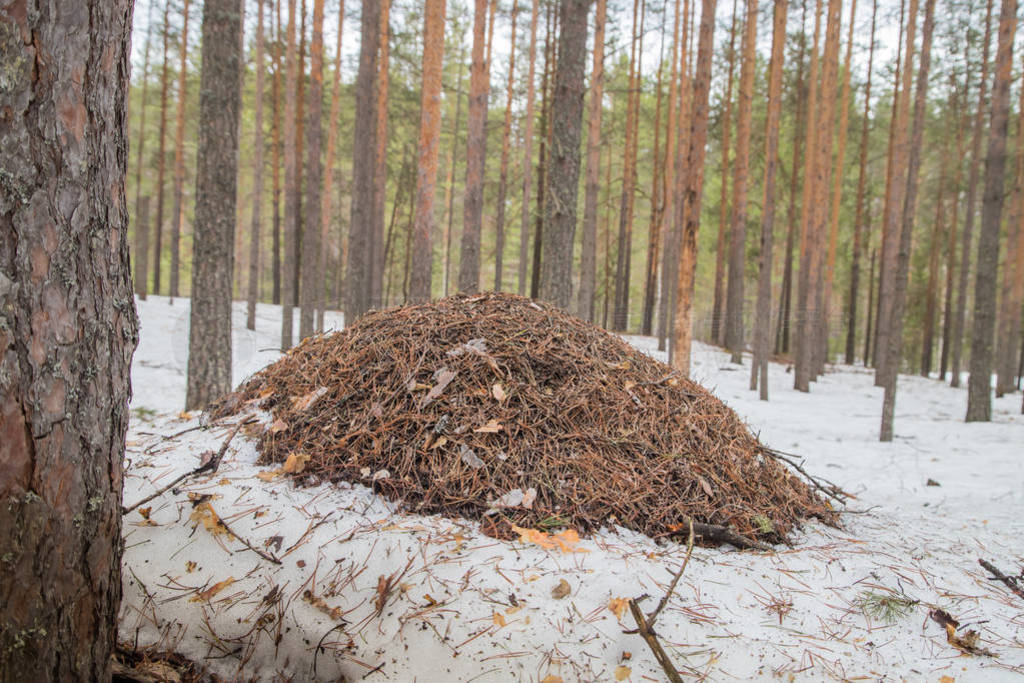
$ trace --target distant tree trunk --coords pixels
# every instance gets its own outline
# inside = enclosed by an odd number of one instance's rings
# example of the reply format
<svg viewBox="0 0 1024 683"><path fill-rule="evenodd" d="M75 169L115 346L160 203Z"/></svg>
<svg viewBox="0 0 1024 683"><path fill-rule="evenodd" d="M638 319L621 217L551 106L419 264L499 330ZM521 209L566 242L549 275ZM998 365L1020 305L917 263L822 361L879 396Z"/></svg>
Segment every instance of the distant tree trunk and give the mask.
<svg viewBox="0 0 1024 683"><path fill-rule="evenodd" d="M564 309L568 309L571 302L573 251L577 212L585 63L586 59L587 19L590 0L561 0L558 59L552 97L552 141L546 190L545 211L545 224L540 297Z"/></svg>
<svg viewBox="0 0 1024 683"><path fill-rule="evenodd" d="M322 141L323 63L323 38L324 0L313 0L312 40L310 47L310 72L307 96L305 132L305 175L304 227L301 245L304 265L301 274L300 299L300 339L312 335L315 330L315 315L319 300L323 298L322 278L318 278L317 268L321 247L320 240L322 228L321 209L322 197L321 193L322 173L321 147Z"/></svg>
<svg viewBox="0 0 1024 683"><path fill-rule="evenodd" d="M163 53L161 71L161 92L157 189L157 209L154 230L153 293L159 296L161 288L161 265L164 210L166 151L166 138L169 80L169 9L171 0L165 0L163 15L162 31Z"/></svg>
<svg viewBox="0 0 1024 683"><path fill-rule="evenodd" d="M726 247L727 235L727 227L730 223L728 194L730 170L731 134L731 121L733 101L733 84L736 59L735 40L737 29L737 0L733 0L733 4L728 53L728 74L724 96L725 108L722 121L722 138L721 145L722 153L720 178L721 186L718 233L716 249L715 272L711 321L711 342L718 345L725 345L725 328L722 324L725 306Z"/></svg>
<svg viewBox="0 0 1024 683"><path fill-rule="evenodd" d="M817 153L819 128L817 103L819 86L818 79L822 0L816 0L813 45L810 59L806 137L806 152L804 162L804 178L801 203L800 268L798 282L794 369L794 389L808 393L811 373L809 339L810 273L811 269L809 261L811 249L813 215L818 209L816 198L818 175L817 165L820 157Z"/></svg>
<svg viewBox="0 0 1024 683"><path fill-rule="evenodd" d="M791 173L787 214L788 227L787 231L775 348L776 353L782 354L790 352L791 309L793 285L793 258L798 222L796 206L800 176L802 145L805 135L804 117L809 107L808 89L804 76L804 62L806 50L806 30L807 0L801 0L801 29L798 40L797 67L795 90L795 122L793 133Z"/></svg>
<svg viewBox="0 0 1024 683"><path fill-rule="evenodd" d="M897 257L897 268L893 281L893 299L891 303L890 328L887 333L886 359L883 363L886 373L885 378L880 441L887 442L892 440L896 386L901 357L907 282L909 273L911 250L926 113L925 109L928 86L935 0L926 0L918 78L914 106L912 130L908 152L906 186L903 196L902 216ZM908 30L907 68L911 66L913 28ZM911 3L910 28L915 20L914 2Z"/></svg>
<svg viewBox="0 0 1024 683"><path fill-rule="evenodd" d="M263 104L264 80L263 57L263 1L257 2L257 19L255 64L254 68L256 79L255 93L254 134L253 144L254 154L254 181L252 218L250 240L247 296L247 312L246 327L251 330L255 330L255 312L258 295L259 255L263 192Z"/></svg>
<svg viewBox="0 0 1024 683"><path fill-rule="evenodd" d="M486 124L489 70L485 57L485 49L488 8L488 0L475 0L467 130L466 175L458 286L460 291L470 293L478 292L480 275L480 242L482 225L484 170L486 158Z"/></svg>
<svg viewBox="0 0 1024 683"><path fill-rule="evenodd" d="M272 303L276 305L281 304L281 216L280 197L281 193L280 178L281 157L282 153L280 132L281 126L281 101L282 37L280 9L282 0L275 0L275 14L276 18L274 60L274 72L272 84L272 136L273 158L272 181L272 209L273 213L272 234Z"/></svg>
<svg viewBox="0 0 1024 683"><path fill-rule="evenodd" d="M746 259L747 205L754 70L755 65L757 16L758 0L745 0L747 12L742 46L743 52L739 93L739 113L737 123L736 162L733 171L733 208L730 235L730 247L726 301L726 346L731 352L731 363L741 363L744 344L744 284Z"/></svg>
<svg viewBox="0 0 1024 683"><path fill-rule="evenodd" d="M864 366L869 368L870 355L873 340L872 329L874 318L876 312L874 292L875 276L875 264L877 253L877 248L871 252L871 257L869 271L869 280L868 305L864 345Z"/></svg>
<svg viewBox="0 0 1024 683"><path fill-rule="evenodd" d="M383 0L381 4L379 57L377 74L376 149L374 176L374 201L371 240L370 308L381 308L385 261L384 246L384 229L387 169L386 161L388 138L388 116L390 61L390 14L391 0Z"/></svg>
<svg viewBox="0 0 1024 683"><path fill-rule="evenodd" d="M339 0L337 37L333 65L331 105L328 132L328 140L325 160L323 193L321 200L321 246L316 278L319 293L318 297L316 331L323 332L325 328L324 319L327 298L324 293L324 283L327 267L327 256L331 221L335 214L335 209L332 200L334 169L340 113L340 81L342 40L344 24L344 0ZM336 267L339 271L342 266L339 258ZM331 282L337 282L338 278L331 277ZM338 244L339 254L341 246L340 240ZM332 294L336 294L332 286Z"/></svg>
<svg viewBox="0 0 1024 683"><path fill-rule="evenodd" d="M968 186L966 196L964 227L962 235L959 279L956 305L951 336L952 359L951 364L951 387L959 387L961 383L962 352L966 327L966 315L967 295L970 267L972 260L972 243L977 191L982 155L981 144L985 123L985 117L988 112L987 95L990 47L991 43L993 0L987 0L984 38L982 49L981 72L979 84L978 102L971 142L971 163L968 174Z"/></svg>
<svg viewBox="0 0 1024 683"><path fill-rule="evenodd" d="M529 64L527 76L527 97L525 113L523 151L523 196L521 210L520 240L517 287L519 295L525 295L528 275L531 192L532 187L535 87L535 80L538 16L540 0L533 0L531 10L529 53Z"/></svg>
<svg viewBox="0 0 1024 683"><path fill-rule="evenodd" d="M202 65L200 87L199 129L192 280L186 410L202 409L212 401L231 390L231 311L235 221L242 48L241 0L204 0L202 23Z"/></svg>
<svg viewBox="0 0 1024 683"><path fill-rule="evenodd" d="M285 198L283 240L284 261L281 275L282 285L282 329L281 346L282 352L292 347L293 340L293 314L297 266L296 241L295 237L298 227L298 213L297 140L296 83L298 76L295 29L296 0L288 0L288 22L286 32L285 76L284 91L284 194Z"/></svg>
<svg viewBox="0 0 1024 683"><path fill-rule="evenodd" d="M554 37L558 29L554 22L554 14L550 4L546 14L545 49L545 58L541 86L540 131L540 143L538 153L538 168L536 188L537 193L533 241L530 298L539 298L539 293L543 236L544 212L547 160L550 130L549 117L550 90L549 85L556 61Z"/></svg>
<svg viewBox="0 0 1024 683"><path fill-rule="evenodd" d="M654 143L652 149L652 178L650 194L650 212L644 282L644 292L641 316L641 334L647 336L652 334L658 267L662 237L661 230L662 225L660 217L664 211L665 196L663 185L667 160L667 150L663 153L661 149L661 121L662 115L665 30L667 26L667 1L662 18L661 43L659 50L659 62L656 85L656 102L654 124Z"/></svg>
<svg viewBox="0 0 1024 683"><path fill-rule="evenodd" d="M295 196L296 215L295 230L293 234L293 249L295 264L292 274L292 306L298 307L300 303L301 275L302 271L302 240L304 229L304 203L303 199L305 146L305 112L306 98L305 94L306 76L305 64L307 52L306 35L307 0L301 0L299 7L300 20L298 38L297 67L297 77L294 90L290 91L296 102L296 179L294 192Z"/></svg>
<svg viewBox="0 0 1024 683"><path fill-rule="evenodd" d="M629 298L631 267L632 227L634 211L636 176L636 120L638 116L641 82L640 76L644 27L645 5L641 0L634 0L629 79L623 170L623 177L620 206L615 283L615 295L612 328L618 331L624 331L628 328L629 310Z"/></svg>
<svg viewBox="0 0 1024 683"><path fill-rule="evenodd" d="M596 285L597 259L597 221L598 195L600 188L600 154L604 77L604 39L607 14L607 0L597 0L592 71L588 105L587 144L584 214L582 228L581 269L577 308L577 315L584 320L593 322Z"/></svg>
<svg viewBox="0 0 1024 683"><path fill-rule="evenodd" d="M449 161L446 182L446 211L447 215L445 227L442 239L444 245L443 268L443 296L448 297L450 288L450 267L454 212L454 190L459 134L461 119L461 107L463 91L463 65L465 61L465 47L463 44L456 66L458 76L455 96L456 104L449 154Z"/></svg>
<svg viewBox="0 0 1024 683"><path fill-rule="evenodd" d="M683 376L690 376L690 355L692 339L692 313L693 291L697 252L697 234L700 222L700 209L703 187L708 117L708 96L710 87L716 0L702 0L702 9L699 33L696 71L693 82L691 125L688 140L685 191L685 212L686 220L682 236L676 298L676 311L673 326L673 336L670 349L670 365Z"/></svg>
<svg viewBox="0 0 1024 683"><path fill-rule="evenodd" d="M148 262L148 205L144 221L142 215L142 195L141 190L144 146L146 129L145 123L148 91L150 46L153 30L153 9L156 4L151 2L148 9L147 20L147 30L143 53L142 91L140 101L140 117L135 184L136 197L135 195L136 222L134 226L135 244L135 271L134 284L135 292L142 301L147 299Z"/></svg>
<svg viewBox="0 0 1024 683"><path fill-rule="evenodd" d="M4 558L0 586L0 679L7 681L109 681L121 590L122 464L129 413L131 359L137 340L138 325L132 295L125 179L128 165L126 112L133 3L123 0L80 1L76 3L13 6L0 10L0 46L4 74L0 97L0 164L4 179L0 209L0 381L0 530L0 557Z"/></svg>
<svg viewBox="0 0 1024 683"><path fill-rule="evenodd" d="M381 0L366 0L362 3L360 56L356 87L355 123L353 133L353 159L351 215L349 224L348 257L346 269L345 304L346 325L350 325L370 308L370 285L371 269L367 257L371 246L374 205L374 182L377 148L377 65L380 39Z"/></svg>
<svg viewBox="0 0 1024 683"><path fill-rule="evenodd" d="M850 286L847 305L847 332L845 354L845 363L849 365L854 363L856 336L858 299L858 291L860 279L860 264L864 249L865 212L866 192L866 171L869 141L870 101L878 0L873 0L867 80L865 86L864 101L859 158L859 166L850 279Z"/></svg>
<svg viewBox="0 0 1024 683"><path fill-rule="evenodd" d="M184 208L183 203L184 169L184 115L187 87L188 24L190 0L184 0L182 12L183 20L181 39L178 94L176 124L174 173L174 210L172 226L171 244L170 300L180 296L179 286L180 268L180 240Z"/></svg>
<svg viewBox="0 0 1024 683"><path fill-rule="evenodd" d="M946 184L945 169L940 169L939 174L939 187L936 200L936 211L932 226L929 242L928 276L925 294L925 310L922 322L922 346L919 369L921 376L927 378L931 373L936 318L938 281L940 264L939 259L945 228L945 196ZM943 156L950 159L951 150L947 138ZM954 107L950 106L950 112Z"/></svg>
<svg viewBox="0 0 1024 683"><path fill-rule="evenodd" d="M440 102L442 85L445 12L446 0L428 0L425 6L422 96L416 191L416 205L413 235L409 297L412 302L428 301L431 297L432 237L434 226L434 212L433 208L441 126Z"/></svg>
<svg viewBox="0 0 1024 683"><path fill-rule="evenodd" d="M508 179L510 148L512 101L514 89L516 20L517 16L517 5L514 1L511 13L512 26L510 42L509 67L507 83L502 139L497 212L495 222L496 237L495 250L495 291L502 291L503 261L505 238L505 219Z"/></svg>
<svg viewBox="0 0 1024 683"><path fill-rule="evenodd" d="M1016 24L1017 0L1003 0L1001 7L987 151L985 169L985 181L979 239L975 286L975 294L966 421L991 421L991 378L993 367L993 338L995 330L997 273L999 260L999 242L1002 210L1004 201L1004 183L1009 104L1009 91L1012 80L1012 55Z"/></svg>
<svg viewBox="0 0 1024 683"><path fill-rule="evenodd" d="M1016 283L1024 278L1018 258L1019 243L1024 236L1022 228L1024 192L1024 119L1024 109L1019 108L1018 117L1017 147L1015 151L1015 165L1013 189L1009 198L1010 206L1006 224L1007 248L1004 260L999 300L1000 304L996 342L996 396L1000 397L1015 390L1018 339L1021 325L1021 307L1024 300ZM1021 88L1021 100L1024 104L1024 88Z"/></svg>
<svg viewBox="0 0 1024 683"><path fill-rule="evenodd" d="M939 377L940 381L944 381L949 364L952 336L955 276L957 265L956 249L957 241L957 223L959 215L959 202L963 171L963 161L965 154L965 134L969 126L968 116L966 112L966 100L969 92L970 70L966 69L965 82L963 88L955 94L955 109L956 145L955 170L952 185L952 197L947 244L944 305ZM950 74L950 88L955 89L955 76Z"/></svg>
<svg viewBox="0 0 1024 683"><path fill-rule="evenodd" d="M765 139L765 173L763 206L762 210L758 289L750 386L751 390L760 388L759 394L760 400L768 400L768 359L770 347L771 292L776 173L781 103L782 75L786 36L787 0L775 0L773 15L773 31L768 94L768 106Z"/></svg>

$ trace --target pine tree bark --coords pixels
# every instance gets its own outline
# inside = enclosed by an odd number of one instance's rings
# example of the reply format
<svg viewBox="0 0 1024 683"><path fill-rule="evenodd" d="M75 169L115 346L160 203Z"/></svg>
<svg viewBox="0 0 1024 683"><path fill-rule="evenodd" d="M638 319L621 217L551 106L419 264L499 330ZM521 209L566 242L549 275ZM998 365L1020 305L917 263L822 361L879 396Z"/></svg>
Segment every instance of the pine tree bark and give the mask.
<svg viewBox="0 0 1024 683"><path fill-rule="evenodd" d="M538 16L540 0L533 0L531 10L529 53L529 63L527 75L527 96L524 120L523 160L522 164L523 174L520 237L517 290L520 295L525 295L527 291L530 235L532 175L533 165L533 147L535 108L535 90Z"/></svg>
<svg viewBox="0 0 1024 683"><path fill-rule="evenodd" d="M985 118L988 111L987 91L992 27L993 0L987 0L986 7L985 30L983 44L977 108L971 142L971 163L968 174L968 186L966 196L964 227L961 239L960 271L958 277L957 301L953 319L953 329L951 333L951 387L959 387L961 383L962 354L966 327L966 313L969 276L972 259L973 229L975 217L977 191L982 157L981 143L985 125Z"/></svg>
<svg viewBox="0 0 1024 683"><path fill-rule="evenodd" d="M894 412L898 373L900 367L907 285L910 263L912 235L914 224L926 113L925 107L928 87L932 38L934 23L935 0L926 0L917 86L915 97L912 130L909 142L905 189L902 194L902 208L895 276L892 280L893 288L890 317L890 327L886 335L886 359L880 364L885 367L883 405L880 438L883 442L892 441L894 428ZM913 50L913 30L916 2L912 2L908 29L907 66L909 71Z"/></svg>
<svg viewBox="0 0 1024 683"><path fill-rule="evenodd" d="M935 328L937 311L937 293L940 263L939 259L945 228L945 216L946 168L939 170L938 188L936 202L936 210L929 241L928 278L925 293L925 310L922 322L922 345L919 370L922 377L929 377L932 367ZM943 151L943 158L951 158L948 137L946 147Z"/></svg>
<svg viewBox="0 0 1024 683"><path fill-rule="evenodd" d="M3 57L4 85L0 92L0 164L4 177L0 198L0 466L0 553L4 567L0 580L0 681L109 681L121 588L121 525L122 463L129 417L130 369L138 328L132 293L125 180L128 165L126 108L133 3L123 0L85 0L59 5L43 3L28 13L8 3L0 11L0 53Z"/></svg>
<svg viewBox="0 0 1024 683"><path fill-rule="evenodd" d="M293 235L293 249L295 265L292 271L292 307L300 306L300 296L303 253L302 248L302 240L304 229L304 212L305 208L303 195L304 181L305 142L306 70L305 66L307 50L306 35L307 5L306 0L302 0L298 6L299 16L297 59L297 76L294 90L290 92L296 103L296 115L295 119L296 133L296 178L294 192L295 196L296 216L295 229Z"/></svg>
<svg viewBox="0 0 1024 683"><path fill-rule="evenodd" d="M727 237L727 228L730 224L730 219L728 195L729 189L731 141L731 122L733 102L733 87L736 58L735 41L737 30L737 15L738 1L734 0L733 4L728 51L728 73L724 97L725 107L722 123L722 137L721 146L722 152L720 178L721 186L718 233L716 247L715 275L713 294L713 305L711 317L711 343L725 345L725 328L722 324L725 306L726 247Z"/></svg>
<svg viewBox="0 0 1024 683"><path fill-rule="evenodd" d="M747 202L754 72L755 62L758 0L745 0L747 10L742 44L743 56L741 66L739 94L739 110L737 122L736 160L733 172L733 207L730 234L728 278L726 297L726 345L731 353L731 362L741 364L744 344L744 285L746 260Z"/></svg>
<svg viewBox="0 0 1024 683"><path fill-rule="evenodd" d="M433 207L440 140L441 120L440 106L442 85L445 11L445 0L428 0L425 9L422 95L416 195L416 205L413 232L409 297L412 302L429 301L431 294L432 246L432 235L434 228L434 214Z"/></svg>
<svg viewBox="0 0 1024 683"><path fill-rule="evenodd" d="M360 58L356 86L355 123L353 133L353 158L351 216L349 224L348 256L346 268L345 307L346 325L350 325L369 309L371 268L367 258L371 245L374 208L374 182L377 148L377 73L380 38L381 0L365 0L362 4Z"/></svg>
<svg viewBox="0 0 1024 683"><path fill-rule="evenodd" d="M986 159L976 274L966 421L991 421L991 378L993 367L993 339L995 331L997 273L999 260L1001 219L1004 201L1004 183L1009 105L1009 91L1012 80L1013 43L1016 29L1017 0L1003 0L1001 6Z"/></svg>
<svg viewBox="0 0 1024 683"><path fill-rule="evenodd" d="M770 332L772 291L771 286L776 185L776 172L781 105L782 73L786 38L787 0L775 0L773 15L772 55L769 70L768 108L766 124L764 193L762 207L758 289L750 386L751 390L759 389L759 399L768 401L768 358L770 346Z"/></svg>
<svg viewBox="0 0 1024 683"><path fill-rule="evenodd" d="M153 9L156 3L151 3L148 8L147 21L148 27L143 52L142 91L140 101L140 117L135 182L135 216L136 220L133 230L135 238L135 271L134 284L135 292L141 300L147 300L148 256L149 241L148 236L148 204L144 218L142 214L142 173L146 132L146 117L148 92L150 48L153 30Z"/></svg>
<svg viewBox="0 0 1024 683"><path fill-rule="evenodd" d="M544 52L545 56L541 86L541 101L539 123L540 143L538 153L538 167L536 187L537 196L533 236L532 264L530 282L530 297L539 299L544 220L544 207L547 169L550 144L550 85L557 59L555 43L557 32L556 14L553 10L553 5L549 5L547 10Z"/></svg>
<svg viewBox="0 0 1024 683"><path fill-rule="evenodd" d="M495 222L496 239L495 246L495 291L502 291L505 239L505 219L507 195L510 151L511 121L514 84L517 17L517 3L513 2L511 13L511 30L509 62L502 139L497 208Z"/></svg>
<svg viewBox="0 0 1024 683"><path fill-rule="evenodd" d="M607 0L596 0L594 45L588 111L584 210L582 233L580 285L578 294L577 315L584 320L593 322L596 287L598 199L600 188L600 153L604 80L604 39L607 14Z"/></svg>
<svg viewBox="0 0 1024 683"><path fill-rule="evenodd" d="M284 352L292 347L293 339L293 319L297 268L296 235L298 228L298 182L297 172L298 152L297 117L295 92L298 75L295 28L296 0L288 0L288 16L286 32L284 99L284 141L283 145L284 167L284 219L282 239L283 243L283 266L281 274L282 331L281 348Z"/></svg>
<svg viewBox="0 0 1024 683"><path fill-rule="evenodd" d="M333 65L330 116L328 127L328 139L325 160L321 206L321 224L320 228L321 244L316 279L323 292L327 267L327 256L331 222L335 215L333 199L334 164L335 160L340 113L341 67L341 58L345 11L344 0L339 0L337 35ZM316 330L321 333L325 330L324 319L327 296L318 296ZM341 245L339 240L337 245L339 257L335 267L340 271L342 267L340 257ZM336 298L335 286L331 286L332 297ZM339 278L331 276L330 281L335 284Z"/></svg>
<svg viewBox="0 0 1024 683"><path fill-rule="evenodd" d="M952 185L952 197L947 245L944 304L939 375L939 380L944 381L948 367L952 340L954 286L957 263L956 249L957 243L957 223L959 215L959 201L961 192L963 169L963 161L965 153L965 132L969 127L965 106L969 85L970 74L968 69L963 89L955 94L956 105L954 109L956 132L955 170ZM950 88L955 89L954 76L950 75Z"/></svg>
<svg viewBox="0 0 1024 683"><path fill-rule="evenodd" d="M377 106L376 151L374 177L374 198L371 245L370 307L376 309L383 308L382 293L385 267L384 230L387 172L386 160L388 140L388 112L390 69L390 16L391 0L383 0L381 4L379 51L377 79Z"/></svg>
<svg viewBox="0 0 1024 683"><path fill-rule="evenodd" d="M551 109L552 140L545 199L545 226L542 249L544 256L541 273L541 298L565 309L569 308L572 298L572 281L573 249L577 216L581 137L587 33L587 18L590 0L562 0L560 7L560 25L558 59L555 75Z"/></svg>
<svg viewBox="0 0 1024 683"><path fill-rule="evenodd" d="M651 336L653 328L653 318L662 235L662 227L661 216L664 212L665 195L663 185L667 160L667 151L661 152L661 122L662 116L665 28L667 24L667 2L662 18L661 44L659 51L659 64L655 88L656 92L656 102L654 124L654 143L652 149L652 178L650 194L650 209L644 283L644 292L641 319L641 335Z"/></svg>
<svg viewBox="0 0 1024 683"><path fill-rule="evenodd" d="M696 70L693 81L691 125L688 140L685 191L685 222L682 236L676 298L676 308L671 346L670 365L683 376L689 376L691 364L693 290L697 253L697 237L700 221L700 211L703 187L708 117L708 99L710 87L716 0L703 0L699 32Z"/></svg>
<svg viewBox="0 0 1024 683"><path fill-rule="evenodd" d="M485 58L486 31L488 12L488 0L475 0L467 128L466 173L463 218L463 230L461 239L458 287L460 292L473 293L478 292L480 276L480 245L483 211L483 190L486 155L486 133L485 128L489 87L489 65Z"/></svg>
<svg viewBox="0 0 1024 683"><path fill-rule="evenodd" d="M856 339L858 300L858 292L860 281L860 265L865 246L866 213L866 174L869 140L870 102L878 2L873 0L867 78L865 87L859 158L859 165L850 278L850 286L847 305L847 332L845 352L845 363L851 366L854 362Z"/></svg>
<svg viewBox="0 0 1024 683"><path fill-rule="evenodd" d="M166 147L166 139L169 81L169 11L171 0L165 0L163 13L162 32L163 51L161 71L161 99L160 110L158 167L157 184L157 206L154 230L153 267L153 293L159 296L161 289L161 278L165 185Z"/></svg>
<svg viewBox="0 0 1024 683"><path fill-rule="evenodd" d="M450 290L451 252L454 216L454 191L459 135L461 120L461 108L463 93L463 65L465 61L465 45L463 44L456 64L457 74L457 82L455 94L456 104L448 158L448 169L446 181L446 221L442 239L444 245L442 270L443 274L443 296L448 297ZM524 172L528 173L528 167Z"/></svg>
<svg viewBox="0 0 1024 683"><path fill-rule="evenodd" d="M202 61L197 152L196 201L193 246L189 349L185 410L199 410L231 390L231 311L235 221L242 50L241 0L204 0L202 21Z"/></svg>
<svg viewBox="0 0 1024 683"><path fill-rule="evenodd" d="M281 232L282 228L281 217L281 181L280 176L282 156L281 131L282 95L281 83L283 38L282 33L280 9L282 0L274 0L275 19L274 73L272 83L272 250L272 303L278 306L281 302Z"/></svg>
<svg viewBox="0 0 1024 683"><path fill-rule="evenodd" d="M180 50L179 79L176 122L174 171L173 208L171 239L170 292L170 300L180 296L180 243L184 209L183 202L183 192L185 171L184 164L184 114L187 92L187 69L188 31L190 0L184 0L182 12L183 20Z"/></svg>
<svg viewBox="0 0 1024 683"><path fill-rule="evenodd" d="M253 148L254 152L253 202L250 238L247 292L247 307L246 328L255 331L255 312L258 295L258 285L263 193L263 151L264 147L263 132L263 107L264 77L263 54L264 45L263 0L258 0L257 5L257 20L255 58L255 87Z"/></svg>
<svg viewBox="0 0 1024 683"><path fill-rule="evenodd" d="M324 0L313 0L312 38L310 46L310 73L306 92L307 96L304 150L306 154L305 167L305 196L303 216L304 223L303 238L301 243L303 268L301 274L300 299L300 339L312 335L315 330L315 314L320 301L324 296L323 280L318 275L318 265L320 261L322 222L321 216L322 200L321 188L323 172L321 154L322 130L323 74L323 36Z"/></svg>

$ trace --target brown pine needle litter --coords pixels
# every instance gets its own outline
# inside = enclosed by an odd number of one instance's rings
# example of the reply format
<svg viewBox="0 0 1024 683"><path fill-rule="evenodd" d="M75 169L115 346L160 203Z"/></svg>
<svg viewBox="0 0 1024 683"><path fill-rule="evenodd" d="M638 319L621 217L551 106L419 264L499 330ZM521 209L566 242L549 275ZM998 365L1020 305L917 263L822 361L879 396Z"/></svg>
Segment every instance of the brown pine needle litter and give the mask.
<svg viewBox="0 0 1024 683"><path fill-rule="evenodd" d="M515 537L512 526L540 528L573 527L585 533L613 523L653 537L686 536L688 521L728 527L747 538L782 543L801 521L812 517L834 526L838 515L829 503L765 450L735 413L710 392L636 349L618 337L550 305L507 293L472 296L459 295L430 303L370 312L344 331L310 337L212 407L215 418L258 407L271 411L274 419L261 436L260 447L265 463L286 463L297 454L309 457L293 476L306 483L342 481L363 483L414 512L480 520L486 533L503 538Z"/></svg>

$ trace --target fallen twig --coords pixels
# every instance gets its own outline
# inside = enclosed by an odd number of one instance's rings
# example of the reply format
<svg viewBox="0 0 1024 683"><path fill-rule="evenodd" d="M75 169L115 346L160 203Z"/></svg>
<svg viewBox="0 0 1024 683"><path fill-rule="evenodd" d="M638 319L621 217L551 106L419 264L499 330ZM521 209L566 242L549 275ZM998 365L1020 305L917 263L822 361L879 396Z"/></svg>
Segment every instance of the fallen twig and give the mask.
<svg viewBox="0 0 1024 683"><path fill-rule="evenodd" d="M693 550L695 534L692 519L689 526L689 535L687 543L687 551L683 563L673 577L668 589L655 609L647 618L648 623L652 628L658 616L667 604L687 566Z"/></svg>
<svg viewBox="0 0 1024 683"><path fill-rule="evenodd" d="M689 520L690 527L696 537L716 543L729 543L741 549L753 549L765 551L770 551L772 547L767 544L742 535L726 526L697 522ZM681 535L677 532L672 532L664 535L676 536Z"/></svg>
<svg viewBox="0 0 1024 683"><path fill-rule="evenodd" d="M781 461L791 466L805 478L815 489L841 503L845 504L846 500L853 497L829 480L811 475L803 468L801 463L793 459L797 456L779 451L762 445L760 450L763 454L776 460Z"/></svg>
<svg viewBox="0 0 1024 683"><path fill-rule="evenodd" d="M1010 590L1018 596L1024 599L1024 587L1020 578L1003 574L999 569L989 562L983 559L979 559L978 562L982 567L992 574L991 580L997 580L1003 583Z"/></svg>
<svg viewBox="0 0 1024 683"><path fill-rule="evenodd" d="M218 452L207 461L201 464L196 468L181 475L168 484L131 506L127 507L122 506L122 514L126 515L143 505L177 486L180 482L190 477L206 473L216 473L230 443L242 426L256 420L250 414L240 420L226 438Z"/></svg>

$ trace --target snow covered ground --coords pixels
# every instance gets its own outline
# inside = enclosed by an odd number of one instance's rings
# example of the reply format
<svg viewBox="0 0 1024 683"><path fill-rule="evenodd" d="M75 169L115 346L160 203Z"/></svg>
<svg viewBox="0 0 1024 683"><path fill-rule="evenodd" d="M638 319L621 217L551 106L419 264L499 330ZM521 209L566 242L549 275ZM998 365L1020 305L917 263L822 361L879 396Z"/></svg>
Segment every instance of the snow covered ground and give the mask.
<svg viewBox="0 0 1024 683"><path fill-rule="evenodd" d="M403 514L362 486L295 489L287 478L256 464L255 446L244 430L233 440L216 475L192 478L126 516L122 639L175 650L228 677L417 681L663 680L664 675L640 636L623 632L635 626L622 599L649 595L640 606L652 611L686 551L618 528L583 540L569 553L531 543L495 541L466 521ZM857 495L840 531L810 524L791 547L768 553L697 549L656 630L681 672L714 680L787 679L1021 680L1024 669L1024 601L988 578L977 559L985 558L1012 575L1024 568L1024 427L1019 394L996 400L993 423L964 424L966 392L933 380L901 375L893 444L877 442L882 395L865 369L834 367L805 394L792 390L792 376L782 365L771 365L771 402L761 402L747 389L749 366L729 365L726 354L700 344L695 351L695 377L740 413L768 445L806 457L807 468ZM200 417L179 414L184 402L188 301L153 297L138 304L142 328L133 367L133 417L126 456L125 505L141 500L220 449L232 423L200 428ZM278 356L279 308L260 305L255 333L244 329L244 303L235 303L234 370L236 383ZM935 606L946 610L998 657L961 655L927 613ZM629 338L637 347L658 355L648 338ZM328 314L328 326L340 326L340 316Z"/></svg>

